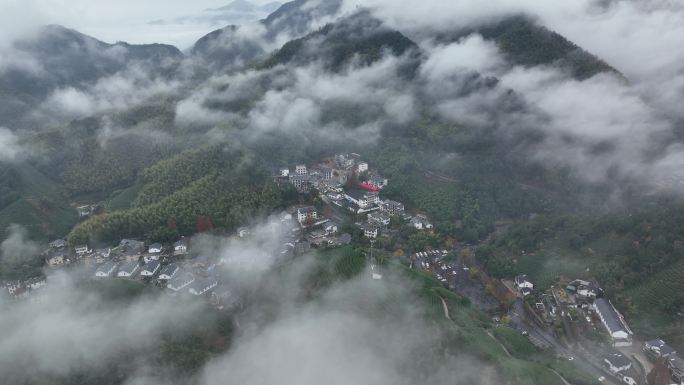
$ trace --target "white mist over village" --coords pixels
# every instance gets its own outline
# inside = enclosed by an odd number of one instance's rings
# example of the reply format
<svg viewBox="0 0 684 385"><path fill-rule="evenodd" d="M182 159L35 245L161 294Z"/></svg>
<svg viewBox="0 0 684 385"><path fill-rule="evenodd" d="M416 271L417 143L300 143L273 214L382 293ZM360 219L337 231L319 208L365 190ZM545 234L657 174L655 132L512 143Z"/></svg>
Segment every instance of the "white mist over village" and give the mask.
<svg viewBox="0 0 684 385"><path fill-rule="evenodd" d="M684 5L676 1L586 0L550 5L530 0L456 1L232 0L117 2L0 0L0 372L3 383L21 385L286 384L684 385L684 284L683 117L679 103L684 94Z"/></svg>

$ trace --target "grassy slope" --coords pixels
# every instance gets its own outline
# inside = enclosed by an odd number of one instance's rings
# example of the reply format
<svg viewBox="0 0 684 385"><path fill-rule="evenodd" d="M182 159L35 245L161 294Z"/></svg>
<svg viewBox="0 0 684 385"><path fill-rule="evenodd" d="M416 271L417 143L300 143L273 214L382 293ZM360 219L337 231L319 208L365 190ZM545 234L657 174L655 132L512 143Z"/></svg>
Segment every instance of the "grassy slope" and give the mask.
<svg viewBox="0 0 684 385"><path fill-rule="evenodd" d="M104 206L108 212L130 209L132 207L134 201L143 187L141 183L137 183L132 186L124 189L114 191L110 196L105 202Z"/></svg>
<svg viewBox="0 0 684 385"><path fill-rule="evenodd" d="M430 275L407 268L391 260L385 267L389 272L404 275L408 285L415 284L419 303L414 304L426 308L426 317L444 331L445 335L458 339L458 346L451 347L460 352L467 352L476 358L499 368L500 372L514 384L525 385L563 385L562 380L550 368L557 371L574 384L594 384L593 379L581 373L571 364L564 360L557 360L546 352L540 351L527 340L512 329L504 328L494 328L485 315L469 305L467 301L446 289ZM366 263L363 256L349 247L341 249L324 252L322 256L327 261L329 268L316 272L316 286L328 284L335 281L347 279L364 271ZM391 309L393 305L406 306L406 299L398 296L390 299L386 307ZM445 319L442 298L448 305L451 320ZM503 350L502 345L506 347L512 357ZM492 333L496 339L492 338L488 333Z"/></svg>

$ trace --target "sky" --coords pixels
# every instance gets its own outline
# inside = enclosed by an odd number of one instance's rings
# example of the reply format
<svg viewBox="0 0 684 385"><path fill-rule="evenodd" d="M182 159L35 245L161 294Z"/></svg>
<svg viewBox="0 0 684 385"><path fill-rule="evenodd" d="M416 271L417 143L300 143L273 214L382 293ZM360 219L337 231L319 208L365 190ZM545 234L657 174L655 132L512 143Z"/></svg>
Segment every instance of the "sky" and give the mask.
<svg viewBox="0 0 684 385"><path fill-rule="evenodd" d="M232 0L119 0L115 1L101 0L0 0L0 32L19 33L25 29L38 25L51 24L60 24L110 43L124 41L131 43L163 43L175 45L182 49L188 48L199 38L222 25L214 25L206 20L194 19L190 22L181 23L151 24L154 20L173 20L177 18L199 16L207 9L221 7L229 4ZM250 0L253 4L263 5L272 1L266 0Z"/></svg>

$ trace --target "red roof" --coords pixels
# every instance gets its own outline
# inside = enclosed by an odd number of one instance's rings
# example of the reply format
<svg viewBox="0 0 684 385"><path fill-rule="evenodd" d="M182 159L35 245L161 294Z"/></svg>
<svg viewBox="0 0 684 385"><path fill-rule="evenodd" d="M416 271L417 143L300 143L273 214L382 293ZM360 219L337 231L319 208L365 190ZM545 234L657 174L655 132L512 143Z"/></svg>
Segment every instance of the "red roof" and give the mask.
<svg viewBox="0 0 684 385"><path fill-rule="evenodd" d="M379 188L375 186L370 185L364 182L365 183L360 183L357 185L368 190L373 191L379 191Z"/></svg>

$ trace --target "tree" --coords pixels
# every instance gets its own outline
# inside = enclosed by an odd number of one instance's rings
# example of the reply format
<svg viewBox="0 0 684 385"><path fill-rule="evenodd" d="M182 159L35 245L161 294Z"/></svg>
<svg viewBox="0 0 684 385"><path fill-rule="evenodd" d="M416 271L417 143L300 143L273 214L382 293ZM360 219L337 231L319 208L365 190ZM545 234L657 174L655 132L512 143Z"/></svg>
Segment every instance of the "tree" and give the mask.
<svg viewBox="0 0 684 385"><path fill-rule="evenodd" d="M213 229L213 225L210 218L207 216L199 216L197 217L196 226L196 231L197 233L201 233L209 231Z"/></svg>
<svg viewBox="0 0 684 385"><path fill-rule="evenodd" d="M659 359L655 364L652 370L648 373L647 377L647 381L649 385L668 385L671 383L671 379L669 370L665 363L665 359Z"/></svg>

